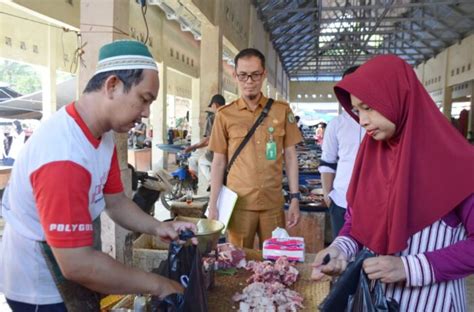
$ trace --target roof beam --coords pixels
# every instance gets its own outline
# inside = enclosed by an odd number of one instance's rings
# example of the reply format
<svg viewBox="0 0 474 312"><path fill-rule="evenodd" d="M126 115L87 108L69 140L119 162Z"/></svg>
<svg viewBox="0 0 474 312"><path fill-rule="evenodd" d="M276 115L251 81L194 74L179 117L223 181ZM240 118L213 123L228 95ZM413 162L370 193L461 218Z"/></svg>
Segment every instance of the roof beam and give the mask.
<svg viewBox="0 0 474 312"><path fill-rule="evenodd" d="M446 30L451 32L454 33L457 38L457 40L460 40L462 36L461 35L461 34L454 30L453 27L445 23L443 20L436 16L435 17L436 13L430 10L430 11L434 13L433 15L429 13L425 10L423 10L421 14L426 15L439 24L443 25L446 29ZM429 31L428 27L425 27L426 31L431 34L433 34ZM419 21L423 21L423 19L419 20L418 18L415 22L418 24Z"/></svg>
<svg viewBox="0 0 474 312"><path fill-rule="evenodd" d="M474 31L474 17L471 6L455 5L460 4L474 4L473 0L426 0L422 1L392 0L373 0L369 1L355 0L337 0L333 1L313 0L285 1L277 0L251 0L256 7L265 28L270 34L272 43L282 62L283 69L292 77L301 73L317 75L331 71L339 73L351 64L364 62L375 54L391 52L398 55L414 65L437 54L448 46L463 38ZM344 6L343 3L362 3L371 5ZM341 27L332 29L328 23L340 23ZM386 3L391 3L388 14ZM404 9L393 13L393 9ZM331 33L322 33L323 29ZM275 12L287 13L283 15Z"/></svg>
<svg viewBox="0 0 474 312"><path fill-rule="evenodd" d="M361 35L368 34L368 30L361 31L343 31L327 32L319 34L322 38L324 36L345 35ZM299 33L293 34L289 33L278 37L272 36L271 37L277 44L279 40L284 40L287 36L294 38L305 36L318 35L314 30L309 32ZM388 35L396 31L396 25L391 25L392 30L378 30L372 33L375 35ZM443 28L433 28L429 29L431 33L438 32L444 32L450 30L444 26ZM422 33L428 31L423 27L416 29L410 29L410 32L415 33ZM471 27L462 27L458 30L464 31L468 31L474 29ZM439 38L439 35L433 38L434 39ZM441 39L438 40L442 41Z"/></svg>
<svg viewBox="0 0 474 312"><path fill-rule="evenodd" d="M365 17L361 18L357 17L345 17L338 20L327 18L321 19L320 22L321 25L326 24L332 24L336 22L341 22L341 23L345 22L349 23L354 22L352 23L363 22L374 22L374 17ZM433 20L433 17L385 17L380 23L390 23L403 22L417 20L419 21L424 20ZM286 23L281 27L291 27L296 25L301 26L307 25L311 25L315 24L314 20L309 21L304 21L306 22L298 21ZM276 27L275 24L269 24L269 27L274 28Z"/></svg>
<svg viewBox="0 0 474 312"><path fill-rule="evenodd" d="M300 54L297 56L286 56L281 58L288 64L294 63L298 59L304 57L312 57L317 58L315 57L321 58L325 56L326 55L318 55L315 51L307 50L309 51L304 51ZM368 51L372 51L371 54L376 54L385 52L384 51L385 47L368 47ZM415 47L415 46L411 48L414 50L418 49L419 50L429 50L429 53L433 53L437 50L435 50L429 47ZM403 53L406 55L418 55L422 54L423 55L427 54L427 52L424 52L420 51L416 53ZM396 42L400 42L400 39L390 39L390 41ZM291 60L287 61L285 61L289 59Z"/></svg>
<svg viewBox="0 0 474 312"><path fill-rule="evenodd" d="M300 56L296 56L291 60L284 62L288 68L304 64L313 61L325 62L330 59L335 55L330 54L317 56L314 52L315 51L311 51L304 55ZM392 53L396 54L400 56L405 56L411 59L416 59L416 56L420 56L424 57L429 53L421 51L422 49L428 50L432 53L435 51L429 47L417 47L410 43L409 48L413 50L418 51L418 53L411 53L406 51L403 47L395 45L395 49L391 49ZM382 46L377 48L373 47L368 47L369 53L367 54L360 54L355 61L366 58L370 58L377 54L386 53L387 48ZM397 43L406 43L410 41L404 38L398 36L400 34L396 34L398 38L391 39L392 42ZM355 51L362 51L362 47L355 47ZM285 61L288 58L284 58Z"/></svg>
<svg viewBox="0 0 474 312"><path fill-rule="evenodd" d="M448 5L448 8L458 15L461 18L456 21L456 24L463 20L468 20L472 26L474 23L474 17L473 17L459 9L460 8L453 7L450 5Z"/></svg>
<svg viewBox="0 0 474 312"><path fill-rule="evenodd" d="M327 42L325 46L320 47L320 51L324 52L328 51L332 49L340 49L345 47L339 45L343 42L349 44L360 43L360 40L355 39L347 40L343 39L339 39L338 41ZM279 45L281 46L277 46L281 52L281 56L286 58L289 54L300 51L303 53L307 52L309 50L306 48L298 47L286 49L283 50L284 45ZM427 42L421 42L426 45L418 48L423 49L435 50L430 46ZM392 39L385 37L381 42L394 41L399 41L399 39ZM369 46L368 49L379 49L379 47ZM380 43L380 40L368 40L371 42ZM313 42L308 42L308 44L313 44ZM388 34L389 35L393 35L393 32ZM409 33L410 37L413 36Z"/></svg>
<svg viewBox="0 0 474 312"><path fill-rule="evenodd" d="M453 5L467 3L472 3L472 0L452 0L450 1L442 1L432 2L424 1L426 2L406 3L397 3L392 6L393 9L408 8L412 8L429 6L448 5ZM316 7L311 7L307 8L283 9L277 9L267 13L273 15L278 15L284 13L304 13L317 11L319 9ZM347 9L356 10L370 10L384 8L380 5L351 5L346 7ZM321 11L341 11L341 7L335 6L324 6Z"/></svg>

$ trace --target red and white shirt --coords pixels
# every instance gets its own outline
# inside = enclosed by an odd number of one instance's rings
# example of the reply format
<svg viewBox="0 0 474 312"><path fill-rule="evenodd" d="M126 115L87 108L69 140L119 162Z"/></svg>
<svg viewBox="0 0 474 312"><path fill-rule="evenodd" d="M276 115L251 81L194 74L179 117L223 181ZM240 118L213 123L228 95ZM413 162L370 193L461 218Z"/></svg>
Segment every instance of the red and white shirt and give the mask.
<svg viewBox="0 0 474 312"><path fill-rule="evenodd" d="M7 187L2 200L2 215L6 222L5 232L0 250L0 291L4 292L6 297L13 300L35 304L50 304L62 301L42 256L38 242L47 241L49 245L59 248L68 248L92 246L93 242L92 221L99 216L105 207L104 194L112 194L122 192L123 190L113 136L113 132L107 132L99 139L94 137L75 109L74 105L70 104L46 120L27 142L16 161Z"/></svg>

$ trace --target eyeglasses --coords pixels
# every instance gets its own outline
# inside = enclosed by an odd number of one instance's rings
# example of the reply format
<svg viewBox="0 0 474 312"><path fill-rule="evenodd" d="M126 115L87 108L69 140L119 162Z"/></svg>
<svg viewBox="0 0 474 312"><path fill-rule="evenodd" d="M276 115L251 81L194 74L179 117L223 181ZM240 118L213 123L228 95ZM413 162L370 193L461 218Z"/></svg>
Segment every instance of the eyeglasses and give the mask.
<svg viewBox="0 0 474 312"><path fill-rule="evenodd" d="M253 73L251 74L241 73L236 75L239 81L244 82L248 81L248 80L250 77L252 81L256 82L260 81L263 75L263 73Z"/></svg>

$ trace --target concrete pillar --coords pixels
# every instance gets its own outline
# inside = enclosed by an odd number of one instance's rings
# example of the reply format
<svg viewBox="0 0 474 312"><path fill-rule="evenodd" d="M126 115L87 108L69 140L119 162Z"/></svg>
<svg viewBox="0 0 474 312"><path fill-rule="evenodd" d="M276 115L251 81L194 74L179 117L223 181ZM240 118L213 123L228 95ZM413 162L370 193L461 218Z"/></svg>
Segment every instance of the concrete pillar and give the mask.
<svg viewBox="0 0 474 312"><path fill-rule="evenodd" d="M81 66L79 72L79 90L82 92L88 81L94 74L98 58L98 54L100 47L115 40L127 38L122 33L127 33L129 26L129 2L120 0L94 1L96 0L82 0L80 3L81 7L80 12L80 28L83 42L87 42L83 56L86 66ZM126 246L126 241L131 242L126 236L130 236L130 232L116 224L104 213L101 217L102 229L101 237L102 239L102 250L118 260L118 261L125 262L130 259L130 255L125 255ZM122 181L127 195L131 196L131 178L130 171L127 166L128 162L127 147L127 134L115 134L115 140Z"/></svg>
<svg viewBox="0 0 474 312"><path fill-rule="evenodd" d="M277 91L276 87L272 86L271 87L271 97L275 99L276 97Z"/></svg>
<svg viewBox="0 0 474 312"><path fill-rule="evenodd" d="M262 86L261 91L264 96L268 97L269 95L268 82L268 78L266 78L263 83ZM239 90L240 92L240 89Z"/></svg>
<svg viewBox="0 0 474 312"><path fill-rule="evenodd" d="M470 91L471 89L470 101L471 103L469 113L469 118L467 135L467 139L472 140L474 140L474 80L471 80L470 82L471 86Z"/></svg>
<svg viewBox="0 0 474 312"><path fill-rule="evenodd" d="M161 150L157 148L157 144L167 144L167 74L168 70L166 65L164 62L158 64L159 70L159 75L160 87L156 101L151 105L151 122L154 126L153 130L152 147L152 169L156 170L160 168L167 168L167 153L165 153Z"/></svg>
<svg viewBox="0 0 474 312"><path fill-rule="evenodd" d="M48 29L47 56L47 66L42 69L42 106L43 118L46 119L53 113L57 110L57 104L56 81L56 71L57 63L56 65L57 52L56 54L57 33L56 28L49 26Z"/></svg>
<svg viewBox="0 0 474 312"><path fill-rule="evenodd" d="M444 75L442 75L442 86L444 86L443 93L443 103L442 101L443 114L447 117L448 121L452 122L451 121L452 99L452 90L453 90L452 86L448 86L448 74L449 54L449 50L448 48L444 54L443 64L444 70ZM423 78L425 75L425 67L423 70Z"/></svg>
<svg viewBox="0 0 474 312"><path fill-rule="evenodd" d="M221 27L210 24L203 24L201 28L202 36L201 43L200 70L200 81L199 86L200 94L199 101L200 119L203 119L205 112L208 108L207 105L214 94L218 93L222 93L222 86L223 68L222 64L223 44L223 37ZM193 136L195 130L199 129L199 137L201 137L204 130L201 127L195 128L193 124Z"/></svg>
<svg viewBox="0 0 474 312"><path fill-rule="evenodd" d="M192 102L190 116L190 123L192 131L191 138L192 145L198 142L201 140L200 132L204 132L206 113L202 112L199 104L200 98L200 78L192 78ZM198 194L206 194L209 182L198 168ZM195 151L200 156L196 156L198 158L206 152L206 148ZM200 131L197 129L203 129ZM208 101L206 104L210 103Z"/></svg>
<svg viewBox="0 0 474 312"><path fill-rule="evenodd" d="M452 100L452 87L448 86L444 88L443 93L443 114L447 117L450 122L451 118Z"/></svg>
<svg viewBox="0 0 474 312"><path fill-rule="evenodd" d="M205 125L200 121L205 119L205 113L201 111L200 98L200 82L199 78L192 78L192 96L191 100L192 102L191 106L190 119L190 123L192 131L191 138L192 144L200 141L200 132L198 129L204 128L200 125ZM210 101L209 100L203 103L206 104Z"/></svg>

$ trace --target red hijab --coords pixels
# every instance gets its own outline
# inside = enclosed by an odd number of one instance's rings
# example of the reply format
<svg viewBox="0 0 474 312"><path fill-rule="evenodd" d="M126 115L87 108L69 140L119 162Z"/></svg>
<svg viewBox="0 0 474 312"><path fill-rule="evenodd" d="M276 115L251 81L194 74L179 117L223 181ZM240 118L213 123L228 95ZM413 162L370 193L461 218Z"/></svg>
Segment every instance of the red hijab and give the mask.
<svg viewBox="0 0 474 312"><path fill-rule="evenodd" d="M347 195L348 204L352 209L352 224L351 235L365 246L380 254L391 254L404 250L410 236L443 217L451 211L474 191L474 147L467 142L442 114L420 82L410 65L395 55L385 55L375 57L347 76L335 86L335 93L339 101L349 114L358 122L358 117L352 113L350 94L352 94L396 125L396 133L389 141L377 141L366 134L360 146Z"/></svg>

